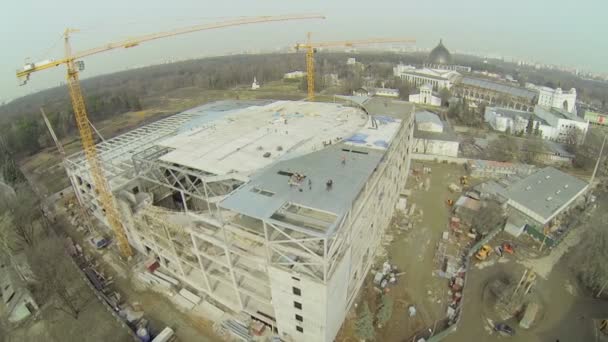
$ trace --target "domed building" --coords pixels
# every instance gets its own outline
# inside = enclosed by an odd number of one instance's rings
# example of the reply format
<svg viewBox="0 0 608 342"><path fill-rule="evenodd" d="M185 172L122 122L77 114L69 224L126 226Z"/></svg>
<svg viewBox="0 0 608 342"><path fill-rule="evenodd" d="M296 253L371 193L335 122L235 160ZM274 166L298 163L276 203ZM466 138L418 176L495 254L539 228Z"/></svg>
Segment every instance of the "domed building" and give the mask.
<svg viewBox="0 0 608 342"><path fill-rule="evenodd" d="M442 65L451 64L452 60L451 55L447 48L443 44L441 38L439 43L430 53L428 59L428 63L436 65Z"/></svg>
<svg viewBox="0 0 608 342"><path fill-rule="evenodd" d="M441 39L438 45L431 51L425 63L422 67L410 65L399 64L393 68L393 72L394 76L399 77L405 81L416 87L420 87L424 86L424 91L421 90L422 94L417 97L424 103L425 94L428 95L428 88L430 85L432 91L438 91L444 88L449 89L462 77L462 73L471 73L471 67L452 64L452 58L451 54L443 44Z"/></svg>

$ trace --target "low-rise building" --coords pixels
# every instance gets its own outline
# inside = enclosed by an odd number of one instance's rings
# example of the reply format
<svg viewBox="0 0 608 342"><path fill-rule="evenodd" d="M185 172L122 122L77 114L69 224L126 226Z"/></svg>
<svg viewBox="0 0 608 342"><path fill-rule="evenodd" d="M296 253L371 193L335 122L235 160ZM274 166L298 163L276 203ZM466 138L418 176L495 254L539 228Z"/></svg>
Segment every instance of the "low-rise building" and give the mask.
<svg viewBox="0 0 608 342"><path fill-rule="evenodd" d="M441 98L437 94L433 92L433 86L430 84L426 84L419 87L419 93L409 95L409 102L413 102L413 103L430 105L435 106L441 106Z"/></svg>
<svg viewBox="0 0 608 342"><path fill-rule="evenodd" d="M599 125L608 125L608 113L600 113L595 111L587 110L584 114L584 119L588 121L589 123Z"/></svg>
<svg viewBox="0 0 608 342"><path fill-rule="evenodd" d="M498 181L491 181L480 184L475 188L482 198L493 197L506 201L509 217L514 219L508 220L509 230L517 235L527 229L533 236L548 236L555 242L555 235L563 231L559 217L568 211L572 206L584 193L588 187L588 183L552 167L546 167L526 177L513 176L504 178Z"/></svg>
<svg viewBox="0 0 608 342"><path fill-rule="evenodd" d="M525 132L530 119L532 119L534 129L538 129L543 139L560 142L568 141L574 129L578 129L582 135L581 139L586 134L589 122L571 113L555 108L546 108L542 106L535 106L532 113L527 111L517 110L501 107L487 107L484 116L484 121L488 123L494 130L516 134L517 133Z"/></svg>
<svg viewBox="0 0 608 342"><path fill-rule="evenodd" d="M459 142L455 133L434 113L423 111L415 114L415 124L413 150L414 153L454 157L458 157Z"/></svg>
<svg viewBox="0 0 608 342"><path fill-rule="evenodd" d="M374 88L373 91L373 95L378 96L390 97L394 98L398 98L400 93L398 89L388 88Z"/></svg>
<svg viewBox="0 0 608 342"><path fill-rule="evenodd" d="M469 160L465 165L471 177L480 178L492 178L496 179L514 175L526 176L531 174L536 169L533 165L514 163L483 160Z"/></svg>
<svg viewBox="0 0 608 342"><path fill-rule="evenodd" d="M592 124L601 125L608 125L608 113L601 113L594 111L587 110L584 114L584 120L585 120Z"/></svg>
<svg viewBox="0 0 608 342"><path fill-rule="evenodd" d="M294 72L289 72L284 74L284 79L295 79L302 78L306 76L306 72L302 71L292 71Z"/></svg>
<svg viewBox="0 0 608 342"><path fill-rule="evenodd" d="M398 98L400 93L398 89L386 88L367 87L363 87L353 91L353 95L358 96L368 96L366 97L378 96L394 98Z"/></svg>
<svg viewBox="0 0 608 342"><path fill-rule="evenodd" d="M9 322L14 323L24 320L33 314L38 311L38 307L31 293L22 279L17 274L9 262L4 260L0 262L0 291L5 308L3 310L6 314Z"/></svg>
<svg viewBox="0 0 608 342"><path fill-rule="evenodd" d="M554 130L545 120L528 111L517 110L501 107L486 107L484 115L484 121L488 123L493 130L515 134L523 133L526 131L529 120L532 119L534 129L538 128L543 137L547 139L555 135Z"/></svg>
<svg viewBox="0 0 608 342"><path fill-rule="evenodd" d="M588 129L589 123L585 120L572 113L556 108L546 108L542 106L536 106L534 109L534 114L538 117L546 121L553 129L546 139L563 142L568 141L574 130L578 130L581 134L580 139L583 139Z"/></svg>

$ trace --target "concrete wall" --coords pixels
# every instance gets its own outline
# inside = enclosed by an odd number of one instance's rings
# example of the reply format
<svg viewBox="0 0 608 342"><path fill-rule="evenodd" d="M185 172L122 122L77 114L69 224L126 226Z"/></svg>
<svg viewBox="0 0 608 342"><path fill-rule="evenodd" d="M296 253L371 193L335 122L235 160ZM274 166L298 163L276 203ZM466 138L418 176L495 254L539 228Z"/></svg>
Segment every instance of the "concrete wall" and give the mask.
<svg viewBox="0 0 608 342"><path fill-rule="evenodd" d="M327 292L327 287L321 283L307 278L306 276L286 271L277 267L269 267L268 271L271 287L272 303L275 309L275 316L279 333L282 337L290 337L295 341L321 341L326 334L325 328L326 324ZM293 289L295 287L301 291L301 295L294 294ZM296 314L302 316L302 322L296 321ZM295 307L296 303L300 303L302 306L301 310ZM301 327L304 332L298 332L297 327Z"/></svg>
<svg viewBox="0 0 608 342"><path fill-rule="evenodd" d="M413 153L417 153L433 155L453 157L457 157L458 155L459 143L456 141L447 141L439 140L423 139L415 138L413 146Z"/></svg>
<svg viewBox="0 0 608 342"><path fill-rule="evenodd" d="M413 95L409 95L409 102L411 102L421 104L425 104L435 106L441 106L441 99L438 97L430 95L418 94L411 94Z"/></svg>
<svg viewBox="0 0 608 342"><path fill-rule="evenodd" d="M465 164L467 163L469 159L465 158L452 157L446 156L431 155L418 153L412 153L411 159L416 160L434 161L439 162L446 162L460 164Z"/></svg>

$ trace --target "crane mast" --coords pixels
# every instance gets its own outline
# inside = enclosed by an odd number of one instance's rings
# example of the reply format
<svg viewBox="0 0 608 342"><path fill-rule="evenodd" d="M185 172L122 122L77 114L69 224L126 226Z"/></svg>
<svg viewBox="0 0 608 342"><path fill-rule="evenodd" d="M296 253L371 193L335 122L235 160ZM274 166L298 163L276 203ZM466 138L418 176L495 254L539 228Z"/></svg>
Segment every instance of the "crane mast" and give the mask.
<svg viewBox="0 0 608 342"><path fill-rule="evenodd" d="M390 38L371 39L347 41L323 42L311 42L311 34L310 31L307 35L307 39L306 43L302 43L296 44L295 49L297 50L302 49L306 50L307 85L307 99L310 101L314 101L315 95L315 78L314 55L317 48L326 47L337 47L341 46L346 47L351 47L357 45L384 44L389 43L415 43L415 39L405 38L398 38L394 39Z"/></svg>
<svg viewBox="0 0 608 342"><path fill-rule="evenodd" d="M133 256L133 252L129 244L125 230L122 224L110 186L104 174L100 159L98 155L92 130L89 121L86 107L79 80L79 72L83 67L83 62L79 60L84 57L119 48L128 48L136 46L143 42L193 32L225 27L269 22L305 19L325 19L319 15L297 15L295 16L266 16L235 20L206 25L199 25L166 32L162 32L148 35L115 43L111 43L82 52L72 53L70 42L70 33L78 31L73 29L66 29L64 33L64 41L65 57L62 59L33 64L29 63L16 73L18 78L25 84L32 73L65 64L67 68L67 85L84 153L93 181L94 190L98 195L99 201L108 223L114 234L121 254L125 257Z"/></svg>

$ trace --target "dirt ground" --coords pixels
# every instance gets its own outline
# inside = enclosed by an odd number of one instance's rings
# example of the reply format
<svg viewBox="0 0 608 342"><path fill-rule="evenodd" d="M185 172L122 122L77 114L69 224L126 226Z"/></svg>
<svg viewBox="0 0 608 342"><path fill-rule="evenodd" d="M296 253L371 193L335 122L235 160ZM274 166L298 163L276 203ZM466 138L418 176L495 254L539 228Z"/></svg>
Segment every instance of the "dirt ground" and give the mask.
<svg viewBox="0 0 608 342"><path fill-rule="evenodd" d="M488 283L497 278L509 278L518 282L526 268L537 274L536 283L532 289L532 296L540 305L539 314L530 329L522 329L514 318L505 322L516 330L516 335L507 338L512 341L531 342L558 341L598 341L602 340L595 326L596 320L608 317L608 301L594 298L579 282L576 276L577 269L581 266L576 265L573 257L586 228L591 224L602 224L601 216L592 214L607 208L601 207L580 222L587 222L571 230L561 243L548 254L538 252L539 242L522 244L518 240L515 255L510 255L501 259L494 257L485 262L475 262L470 269L465 290L463 315L456 332L448 336L445 340L450 342L481 341L495 341L508 337L501 337L491 330L492 323L499 319L483 298ZM498 240L505 238L504 234L497 236Z"/></svg>
<svg viewBox="0 0 608 342"><path fill-rule="evenodd" d="M459 195L451 193L447 188L450 183L458 184L460 176L466 173L462 165L428 162L420 162L414 161L412 168L430 167L431 172L427 174L420 174L418 181L412 175L408 180L408 189L412 190L407 206L415 205L418 219L411 221L414 227L407 231L392 227L386 232L393 241L384 244L388 257L376 259L376 269L387 259L401 272L406 272L399 277L396 285L389 286L390 291L387 295L393 298L394 306L391 320L382 328L376 330L376 341L402 341L422 329L433 325L435 321L445 318L447 307L447 279L432 275L436 267L434 260L435 252L444 231L446 231L449 218L449 209L445 203L448 198L454 199ZM377 308L381 295L374 289L371 280L374 275L368 275L367 282L362 289L358 303L367 302L371 310ZM352 309L351 314L347 319L337 341L357 340L354 334L354 322L356 318ZM418 312L414 317L409 317L408 308L412 304ZM428 191L423 186L419 188L420 183L426 183L426 178L431 179Z"/></svg>

